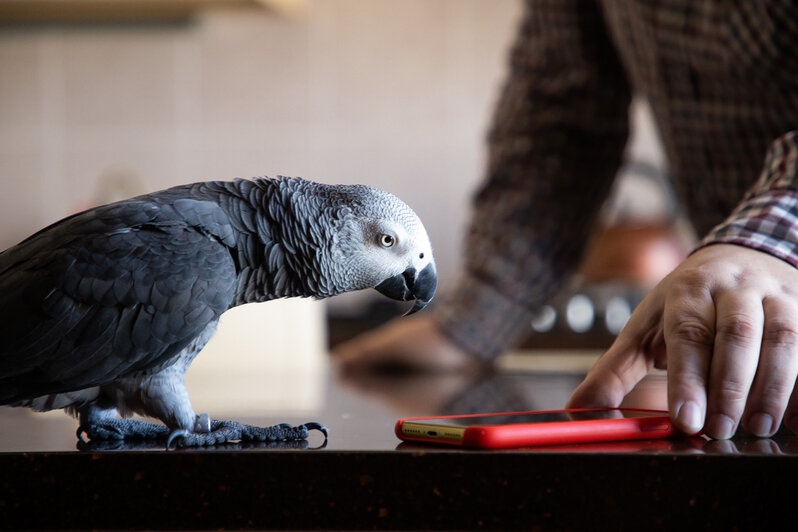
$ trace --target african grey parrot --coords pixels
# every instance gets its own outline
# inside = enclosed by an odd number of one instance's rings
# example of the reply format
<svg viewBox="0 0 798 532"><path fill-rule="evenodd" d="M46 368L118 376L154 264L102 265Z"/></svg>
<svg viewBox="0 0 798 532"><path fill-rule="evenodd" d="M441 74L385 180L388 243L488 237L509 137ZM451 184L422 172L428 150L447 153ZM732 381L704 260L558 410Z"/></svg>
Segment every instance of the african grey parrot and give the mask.
<svg viewBox="0 0 798 532"><path fill-rule="evenodd" d="M387 192L361 185L325 185L297 178L277 177L184 185L91 209L59 221L0 254L0 404L30 407L38 411L62 408L79 417L78 436L92 439L163 438L180 445L206 445L241 439L266 440L306 438L308 429L326 430L317 423L260 428L229 421L211 421L207 414L196 415L183 383L184 372L215 331L220 315L232 306L287 297L323 298L349 291L373 287L390 298L416 301L410 312L423 309L435 294L437 275L429 239L419 218L405 203ZM165 426L125 418L134 412L162 420Z"/></svg>

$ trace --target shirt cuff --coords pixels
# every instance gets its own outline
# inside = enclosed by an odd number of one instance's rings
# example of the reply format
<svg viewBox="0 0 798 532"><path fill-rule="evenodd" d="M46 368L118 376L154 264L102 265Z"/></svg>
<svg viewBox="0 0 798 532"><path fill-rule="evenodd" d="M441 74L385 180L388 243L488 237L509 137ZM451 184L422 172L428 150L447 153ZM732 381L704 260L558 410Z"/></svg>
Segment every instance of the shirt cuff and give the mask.
<svg viewBox="0 0 798 532"><path fill-rule="evenodd" d="M798 268L798 132L792 131L777 139L770 147L763 171L756 183L726 220L714 228L697 246L696 250L711 244L725 243L741 245L767 253L781 259Z"/></svg>
<svg viewBox="0 0 798 532"><path fill-rule="evenodd" d="M768 253L785 261L798 269L798 192L791 190L787 191L783 190L766 194L747 201L739 206L729 219L714 228L699 244L697 249L713 244L724 243L740 245Z"/></svg>
<svg viewBox="0 0 798 532"><path fill-rule="evenodd" d="M532 314L524 307L498 293L491 287L468 275L463 275L458 283L455 283L456 291L445 294L435 312L434 316L441 331L453 342L475 358L484 362L490 362L511 346L518 345L531 331Z"/></svg>

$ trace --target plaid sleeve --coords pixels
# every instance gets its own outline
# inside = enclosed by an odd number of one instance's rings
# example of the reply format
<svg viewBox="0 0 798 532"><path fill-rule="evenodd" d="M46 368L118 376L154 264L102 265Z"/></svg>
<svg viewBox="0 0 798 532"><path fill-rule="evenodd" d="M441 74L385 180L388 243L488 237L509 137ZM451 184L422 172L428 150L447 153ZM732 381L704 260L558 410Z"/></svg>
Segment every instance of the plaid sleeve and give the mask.
<svg viewBox="0 0 798 532"><path fill-rule="evenodd" d="M509 347L518 344L529 331L532 313L558 290L578 263L601 206L607 196L621 161L628 132L628 106L632 98L623 69L608 35L601 10L595 3L581 0L540 0L527 3L527 11L510 58L510 73L495 110L488 141L489 153L486 180L474 199L474 210L465 243L463 270L458 283L445 293L434 314L442 332L466 351L483 360L490 360Z"/></svg>
<svg viewBox="0 0 798 532"><path fill-rule="evenodd" d="M764 167L757 182L746 194L741 202L726 220L711 230L696 249L712 244L725 243L741 245L768 253L781 259L798 268L798 130L787 133L775 140L769 148Z"/></svg>

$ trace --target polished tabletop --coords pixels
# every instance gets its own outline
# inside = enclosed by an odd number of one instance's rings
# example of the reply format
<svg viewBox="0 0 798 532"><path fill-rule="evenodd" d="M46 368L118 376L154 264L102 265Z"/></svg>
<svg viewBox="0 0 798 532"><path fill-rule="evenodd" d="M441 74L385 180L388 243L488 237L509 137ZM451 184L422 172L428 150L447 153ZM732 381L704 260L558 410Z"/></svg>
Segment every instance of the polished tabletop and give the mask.
<svg viewBox="0 0 798 532"><path fill-rule="evenodd" d="M330 429L327 441L315 430L307 442L275 444L232 443L204 449L164 450L162 443L92 443L82 447L75 436L76 421L61 413L36 414L24 409L0 408L0 465L4 489L0 501L0 528L156 528L359 529L582 528L602 517L611 517L616 528L661 528L687 518L710 530L757 521L757 528L792 512L791 489L798 472L798 438L783 430L769 440L749 437L741 432L729 441L713 441L701 437L483 451L401 443L394 434L394 423L400 417L562 408L596 354L547 352L517 354L503 360L498 370L489 373L424 375L388 373L341 375L333 367L313 377L313 388L323 387L315 401L295 400L300 407L271 412L266 404L221 416L261 425L318 421ZM652 373L627 398L626 406L661 408L665 405L665 374Z"/></svg>

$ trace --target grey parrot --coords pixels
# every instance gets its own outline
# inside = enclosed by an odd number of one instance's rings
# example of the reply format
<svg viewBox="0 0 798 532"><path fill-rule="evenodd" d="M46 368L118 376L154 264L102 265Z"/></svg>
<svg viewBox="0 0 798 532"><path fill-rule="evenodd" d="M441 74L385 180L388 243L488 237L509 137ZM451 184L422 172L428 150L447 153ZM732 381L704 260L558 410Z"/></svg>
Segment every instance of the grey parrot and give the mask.
<svg viewBox="0 0 798 532"><path fill-rule="evenodd" d="M372 287L392 299L414 302L409 314L427 306L437 287L437 274L429 238L419 218L405 203L387 192L361 185L328 185L283 176L188 184L91 209L56 222L0 254L0 404L43 410L63 409L79 418L78 438L95 440L157 438L182 446L210 445L235 440L269 441L306 438L309 429L327 430L317 423L256 427L232 421L211 420L207 414L195 414L184 385L184 372L214 333L221 313L237 305L289 297L321 298ZM164 425L129 418L134 413L159 419Z"/></svg>

